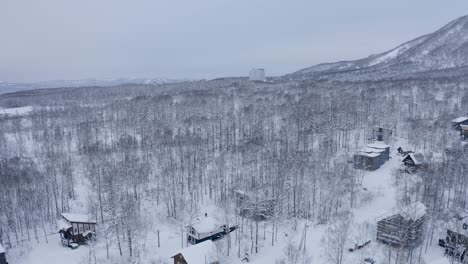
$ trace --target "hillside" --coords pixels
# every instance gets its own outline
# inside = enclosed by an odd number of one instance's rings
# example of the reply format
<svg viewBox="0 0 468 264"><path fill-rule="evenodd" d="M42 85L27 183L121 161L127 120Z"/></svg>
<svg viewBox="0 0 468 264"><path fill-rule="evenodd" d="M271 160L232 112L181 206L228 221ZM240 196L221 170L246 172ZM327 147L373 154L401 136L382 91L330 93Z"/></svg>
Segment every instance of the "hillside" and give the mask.
<svg viewBox="0 0 468 264"><path fill-rule="evenodd" d="M452 69L468 66L468 16L463 16L449 23L440 29L430 34L425 35L405 43L389 51L380 54L372 55L364 59L321 64L300 70L284 77L295 80L316 79L347 80L371 80L395 78L396 79L413 74L432 71Z"/></svg>

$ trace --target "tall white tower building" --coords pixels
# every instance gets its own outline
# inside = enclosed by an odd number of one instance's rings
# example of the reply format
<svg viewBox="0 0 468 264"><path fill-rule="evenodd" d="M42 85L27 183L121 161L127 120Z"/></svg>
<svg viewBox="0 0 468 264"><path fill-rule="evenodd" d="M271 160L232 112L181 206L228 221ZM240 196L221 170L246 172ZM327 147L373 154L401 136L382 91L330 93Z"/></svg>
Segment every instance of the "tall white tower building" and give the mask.
<svg viewBox="0 0 468 264"><path fill-rule="evenodd" d="M265 82L266 80L265 74L265 70L263 69L252 69L251 71L250 69L249 80L252 81L256 81Z"/></svg>

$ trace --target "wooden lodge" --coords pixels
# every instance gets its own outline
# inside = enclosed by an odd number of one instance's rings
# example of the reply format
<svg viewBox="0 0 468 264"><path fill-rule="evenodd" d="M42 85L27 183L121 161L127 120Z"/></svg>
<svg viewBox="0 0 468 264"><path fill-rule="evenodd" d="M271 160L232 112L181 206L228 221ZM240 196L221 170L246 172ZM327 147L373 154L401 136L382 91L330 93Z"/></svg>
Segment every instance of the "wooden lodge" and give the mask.
<svg viewBox="0 0 468 264"><path fill-rule="evenodd" d="M237 226L231 226L229 227L225 224L221 224L214 218L205 213L205 215L197 218L189 225L186 227L187 231L187 242L191 244L198 244L205 241L210 240L214 241L223 238L224 236L237 229Z"/></svg>
<svg viewBox="0 0 468 264"><path fill-rule="evenodd" d="M393 132L391 129L380 126L374 126L372 130L374 140L388 142L390 139L393 133Z"/></svg>
<svg viewBox="0 0 468 264"><path fill-rule="evenodd" d="M461 125L461 136L463 140L468 140L468 125Z"/></svg>
<svg viewBox="0 0 468 264"><path fill-rule="evenodd" d="M8 264L7 260L6 259L5 250L3 246L2 245L1 243L0 246L0 264Z"/></svg>
<svg viewBox="0 0 468 264"><path fill-rule="evenodd" d="M404 157L405 156L411 153L414 153L413 149L412 149L408 147L406 147L400 146L397 150L398 154Z"/></svg>
<svg viewBox="0 0 468 264"><path fill-rule="evenodd" d="M460 117L455 119L454 118L451 122L452 124L452 128L456 130L460 130L463 128L460 126L464 125L467 126L468 124L468 117Z"/></svg>
<svg viewBox="0 0 468 264"><path fill-rule="evenodd" d="M273 216L274 212L275 204L276 200L273 198L269 198L261 192L254 194L254 193L241 190L234 190L235 199L236 203L236 211L240 216L245 217L252 219L256 221L263 221Z"/></svg>
<svg viewBox="0 0 468 264"><path fill-rule="evenodd" d="M445 248L445 255L453 258L457 260L462 263L468 263L468 221L461 221L467 218L466 214L465 216L459 219L453 219L449 224L447 230L445 239L440 239L438 245Z"/></svg>
<svg viewBox="0 0 468 264"><path fill-rule="evenodd" d="M219 260L217 256L217 251L215 246L213 242L209 240L182 249L174 255L172 257L174 261L174 264L219 264Z"/></svg>
<svg viewBox="0 0 468 264"><path fill-rule="evenodd" d="M373 171L379 169L390 157L390 146L380 142L377 142L366 145L366 147L354 155L354 168L368 170Z"/></svg>
<svg viewBox="0 0 468 264"><path fill-rule="evenodd" d="M417 247L422 243L424 236L425 213L426 207L420 203L415 203L403 208L396 213L382 219L377 222L377 234L376 241L398 248L413 248Z"/></svg>
<svg viewBox="0 0 468 264"><path fill-rule="evenodd" d="M63 245L75 248L79 245L88 243L87 241L95 237L96 227L96 221L86 215L66 213L62 213L62 218L58 222L61 239Z"/></svg>
<svg viewBox="0 0 468 264"><path fill-rule="evenodd" d="M402 161L407 170L412 171L414 171L425 165L425 159L424 155L420 153L416 154L414 153L410 153L404 157Z"/></svg>

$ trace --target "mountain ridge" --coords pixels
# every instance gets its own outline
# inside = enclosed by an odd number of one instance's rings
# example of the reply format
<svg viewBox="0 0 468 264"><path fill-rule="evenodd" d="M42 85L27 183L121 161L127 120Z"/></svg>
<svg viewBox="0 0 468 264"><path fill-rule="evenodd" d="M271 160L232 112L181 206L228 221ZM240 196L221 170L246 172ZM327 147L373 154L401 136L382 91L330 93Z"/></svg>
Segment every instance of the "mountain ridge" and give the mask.
<svg viewBox="0 0 468 264"><path fill-rule="evenodd" d="M431 33L415 38L387 51L360 59L347 61L341 61L329 63L323 63L294 72L284 76L289 79L324 79L350 81L357 80L370 80L396 78L411 73L427 72L437 70L443 70L468 66L468 15L455 19L439 29Z"/></svg>

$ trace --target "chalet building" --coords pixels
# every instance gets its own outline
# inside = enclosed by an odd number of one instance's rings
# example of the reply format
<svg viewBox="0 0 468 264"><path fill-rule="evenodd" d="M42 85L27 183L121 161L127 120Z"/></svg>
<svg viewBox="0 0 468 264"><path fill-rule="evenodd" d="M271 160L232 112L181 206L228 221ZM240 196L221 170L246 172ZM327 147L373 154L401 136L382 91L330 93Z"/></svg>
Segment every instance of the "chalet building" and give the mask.
<svg viewBox="0 0 468 264"><path fill-rule="evenodd" d="M414 152L411 148L407 147L404 147L400 146L397 150L397 151L401 156L405 156L411 153L415 153Z"/></svg>
<svg viewBox="0 0 468 264"><path fill-rule="evenodd" d="M214 241L223 238L224 236L237 229L237 226L231 226L229 227L225 224L221 224L214 218L205 214L206 215L196 218L191 225L186 226L187 232L187 239L188 243L193 244L198 244L205 241L210 240Z"/></svg>
<svg viewBox="0 0 468 264"><path fill-rule="evenodd" d="M263 221L268 219L273 216L275 205L276 199L272 198L268 198L266 195L261 192L254 193L241 190L234 190L235 199L236 203L236 211L240 216L249 218L256 221Z"/></svg>
<svg viewBox="0 0 468 264"><path fill-rule="evenodd" d="M374 126L373 129L373 138L378 141L383 141L387 142L390 140L393 133L394 132L390 129L380 126Z"/></svg>
<svg viewBox="0 0 468 264"><path fill-rule="evenodd" d="M367 146L354 155L354 168L368 170L373 171L379 169L390 157L390 146L380 142L377 142L366 145Z"/></svg>
<svg viewBox="0 0 468 264"><path fill-rule="evenodd" d="M404 157L402 161L405 167L411 171L413 171L425 165L425 158L423 154L419 153L418 154L410 153Z"/></svg>
<svg viewBox="0 0 468 264"><path fill-rule="evenodd" d="M454 119L450 122L452 123L452 128L456 130L461 130L461 125L468 125L468 117L461 117Z"/></svg>
<svg viewBox="0 0 468 264"><path fill-rule="evenodd" d="M180 250L179 252L172 256L173 260L174 260L174 264L220 264L217 254L216 248L213 242L209 240L188 247Z"/></svg>
<svg viewBox="0 0 468 264"><path fill-rule="evenodd" d="M460 219L453 219L449 224L446 235L445 239L439 239L439 245L445 248L445 255L452 257L462 263L468 263L468 225L467 216Z"/></svg>
<svg viewBox="0 0 468 264"><path fill-rule="evenodd" d="M426 208L423 204L418 202L402 208L398 212L385 217L377 222L377 234L376 241L398 248L413 248L417 247L422 243L424 234L424 228L426 212Z"/></svg>
<svg viewBox="0 0 468 264"><path fill-rule="evenodd" d="M468 140L468 125L461 125L461 135L464 140Z"/></svg>
<svg viewBox="0 0 468 264"><path fill-rule="evenodd" d="M89 240L95 237L96 227L96 221L91 218L87 215L66 213L62 213L62 218L58 221L59 231L61 238L62 244L69 247L76 248L79 244L85 244Z"/></svg>
<svg viewBox="0 0 468 264"><path fill-rule="evenodd" d="M0 244L0 264L8 264L7 259L6 261L5 251L4 246L3 248L2 244Z"/></svg>

